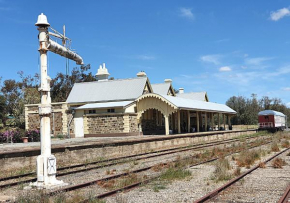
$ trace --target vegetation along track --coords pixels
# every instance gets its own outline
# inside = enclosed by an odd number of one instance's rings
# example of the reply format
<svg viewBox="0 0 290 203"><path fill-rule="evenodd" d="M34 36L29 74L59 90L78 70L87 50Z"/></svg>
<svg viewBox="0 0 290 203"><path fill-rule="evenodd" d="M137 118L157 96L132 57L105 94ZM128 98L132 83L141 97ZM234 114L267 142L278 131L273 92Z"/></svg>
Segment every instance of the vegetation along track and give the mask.
<svg viewBox="0 0 290 203"><path fill-rule="evenodd" d="M199 150L204 148L211 147L219 145L233 143L241 140L243 138L249 140L262 137L264 136L258 136L254 134L254 136L248 136L237 138L233 138L219 141L215 141L206 143L192 145L188 146L178 147L150 152L127 156L114 158L105 160L101 160L83 164L79 164L60 168L59 167L57 175L58 177L76 173L84 172L90 170L107 167L127 162L131 161L135 161L147 159L157 157L188 151L195 150ZM3 182L11 180L17 180L14 182L6 183L0 185L0 189L9 187L24 183L36 181L36 178L31 178L29 177L36 174L34 172L30 172L30 173L0 178L0 182ZM64 172L58 172L68 170L75 169L78 168L80 169ZM91 165L95 165L96 166L87 167ZM27 178L23 180L19 180L22 178Z"/></svg>
<svg viewBox="0 0 290 203"><path fill-rule="evenodd" d="M116 179L127 176L131 174L135 174L152 169L161 165L162 166L166 168L167 167L168 168L173 165L178 165L184 167L182 168L187 168L193 166L199 165L217 160L218 158L219 157L211 158L206 160L198 161L194 160L195 156L189 156L191 157L187 157L180 159L175 160L170 162L160 163L150 166L135 170L107 177L94 180L84 183L71 186L48 192L47 195L54 195L83 188L91 186L96 184L99 185L103 185L99 183L103 183L114 179ZM156 179L161 175L159 174L160 175L150 177L145 179L141 181L138 181L132 184L126 185L123 187L119 188L94 196L95 199L101 199L115 194L118 192L123 191L137 187L137 186L146 184ZM247 146L248 150L249 149L257 147L271 143L271 141L266 140L265 139L263 143L259 143L255 145L255 142L248 143L250 146ZM240 149L232 151L228 149L223 149L226 151L224 152L229 152L222 155L223 156L228 156L243 151L245 148L241 149ZM81 202L89 202L89 200L85 200ZM247 143L244 143L245 145L246 148ZM193 161L188 161L191 160Z"/></svg>
<svg viewBox="0 0 290 203"><path fill-rule="evenodd" d="M254 167L240 175L235 178L230 180L230 181L213 191L207 194L196 201L194 202L196 203L200 203L205 202L209 200L210 200L215 197L220 193L225 190L251 173L261 167L260 166L259 164ZM286 152L290 149L290 146L282 151L272 156L266 160L265 159L264 163L268 163L269 162L278 156Z"/></svg>

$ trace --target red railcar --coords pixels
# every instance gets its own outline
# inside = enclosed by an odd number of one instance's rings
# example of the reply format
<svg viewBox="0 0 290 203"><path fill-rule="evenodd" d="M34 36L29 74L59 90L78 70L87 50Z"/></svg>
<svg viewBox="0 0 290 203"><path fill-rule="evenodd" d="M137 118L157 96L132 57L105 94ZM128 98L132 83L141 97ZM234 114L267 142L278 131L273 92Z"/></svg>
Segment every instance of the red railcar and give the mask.
<svg viewBox="0 0 290 203"><path fill-rule="evenodd" d="M265 110L260 112L259 111L258 118L259 126L259 130L268 130L274 132L281 130L283 131L286 127L287 117L283 113L271 110Z"/></svg>

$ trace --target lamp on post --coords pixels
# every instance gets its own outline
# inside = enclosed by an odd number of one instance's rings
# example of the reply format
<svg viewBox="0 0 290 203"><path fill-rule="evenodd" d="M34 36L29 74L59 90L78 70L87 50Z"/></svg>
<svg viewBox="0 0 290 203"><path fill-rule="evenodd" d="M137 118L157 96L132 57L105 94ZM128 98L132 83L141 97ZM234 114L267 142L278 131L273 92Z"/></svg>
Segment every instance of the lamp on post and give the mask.
<svg viewBox="0 0 290 203"><path fill-rule="evenodd" d="M38 16L38 20L35 25L38 27L39 35L38 34L39 42L40 62L41 68L40 77L41 77L39 90L41 95L41 103L39 107L40 125L41 147L41 154L37 158L37 182L33 183L33 185L42 188L51 188L57 186L64 185L64 182L56 179L56 160L55 156L51 154L51 135L50 122L51 108L50 85L50 78L47 73L47 53L48 49L47 47L49 39L48 28L50 25L47 20L47 18L43 13Z"/></svg>
<svg viewBox="0 0 290 203"><path fill-rule="evenodd" d="M83 64L83 60L79 55L65 47L60 45L53 41L49 39L49 34L48 29L50 25L47 20L47 17L42 13L38 17L36 25L39 32L38 39L39 37L39 46L41 71L40 74L40 86L39 90L41 94L41 103L39 107L40 125L41 147L41 154L37 158L37 182L31 184L40 188L51 188L66 185L64 182L56 179L56 160L55 156L51 154L51 139L50 116L52 112L51 104L50 89L50 83L51 79L48 75L47 70L47 51L53 52L67 58L74 60L78 64ZM63 35L53 35L62 38L64 40L68 39Z"/></svg>

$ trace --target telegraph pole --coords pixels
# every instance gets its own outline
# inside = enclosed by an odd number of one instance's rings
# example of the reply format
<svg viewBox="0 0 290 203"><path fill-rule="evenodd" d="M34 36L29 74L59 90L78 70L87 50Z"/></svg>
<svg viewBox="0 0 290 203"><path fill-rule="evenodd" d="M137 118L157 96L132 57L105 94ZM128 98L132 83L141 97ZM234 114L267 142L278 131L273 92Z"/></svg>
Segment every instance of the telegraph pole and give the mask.
<svg viewBox="0 0 290 203"><path fill-rule="evenodd" d="M49 34L48 29L50 25L47 20L47 17L42 13L38 18L36 25L39 32L39 46L41 71L40 74L41 75L40 86L39 90L41 94L41 103L39 107L40 125L41 149L41 154L37 158L37 182L31 184L40 188L51 188L66 185L64 182L56 179L56 157L51 154L51 137L50 120L50 116L52 112L51 104L50 89L50 83L51 79L48 75L47 70L47 51L51 51L65 57L73 60L77 62L77 64L83 64L83 60L80 56L66 48L49 39ZM59 37L63 37L62 36L55 34ZM63 40L67 40L65 36Z"/></svg>

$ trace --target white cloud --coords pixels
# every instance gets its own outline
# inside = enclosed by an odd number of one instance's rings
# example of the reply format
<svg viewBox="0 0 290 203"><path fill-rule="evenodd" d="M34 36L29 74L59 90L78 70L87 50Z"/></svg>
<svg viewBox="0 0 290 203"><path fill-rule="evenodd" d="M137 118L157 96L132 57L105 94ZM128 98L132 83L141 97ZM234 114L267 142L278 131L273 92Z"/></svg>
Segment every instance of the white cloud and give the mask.
<svg viewBox="0 0 290 203"><path fill-rule="evenodd" d="M227 38L226 39L222 39L214 41L217 43L227 42L231 40Z"/></svg>
<svg viewBox="0 0 290 203"><path fill-rule="evenodd" d="M280 9L274 12L271 12L270 17L271 20L276 21L277 21L286 16L289 16L290 14L290 12L288 8L283 8L281 9Z"/></svg>
<svg viewBox="0 0 290 203"><path fill-rule="evenodd" d="M154 56L150 55L139 55L138 54L137 59L146 60L153 60L156 58Z"/></svg>
<svg viewBox="0 0 290 203"><path fill-rule="evenodd" d="M193 19L195 18L193 12L192 14L192 9L188 8L181 8L179 9L180 15L181 16L191 20L195 20Z"/></svg>
<svg viewBox="0 0 290 203"><path fill-rule="evenodd" d="M286 103L286 105L289 109L290 107L290 102Z"/></svg>
<svg viewBox="0 0 290 203"><path fill-rule="evenodd" d="M282 90L286 91L290 91L290 87L286 87L282 88Z"/></svg>
<svg viewBox="0 0 290 203"><path fill-rule="evenodd" d="M256 65L256 66L260 65L265 61L267 61L272 59L274 58L268 57L258 57L256 58L247 58L245 59L245 63L249 65Z"/></svg>
<svg viewBox="0 0 290 203"><path fill-rule="evenodd" d="M218 54L214 54L216 55L205 55L200 57L202 58L200 58L203 62L212 63L216 65L220 64L220 59L222 56Z"/></svg>
<svg viewBox="0 0 290 203"><path fill-rule="evenodd" d="M228 72L232 70L229 66L225 66L223 67L222 67L218 70L221 72Z"/></svg>

